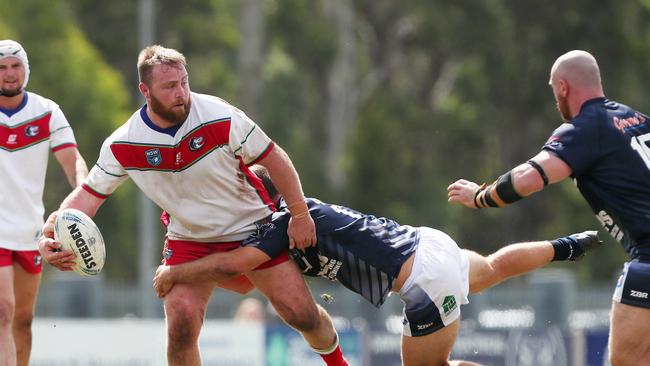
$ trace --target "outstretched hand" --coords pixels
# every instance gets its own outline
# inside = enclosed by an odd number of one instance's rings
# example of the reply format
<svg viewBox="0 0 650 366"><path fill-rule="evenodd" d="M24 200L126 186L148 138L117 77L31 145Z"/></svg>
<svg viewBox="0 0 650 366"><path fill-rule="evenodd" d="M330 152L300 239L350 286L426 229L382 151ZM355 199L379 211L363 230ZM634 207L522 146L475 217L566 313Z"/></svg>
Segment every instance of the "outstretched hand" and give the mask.
<svg viewBox="0 0 650 366"><path fill-rule="evenodd" d="M58 215L58 211L54 211L47 219L42 229L42 234L38 241L38 249L42 259L51 265L62 271L72 271L72 267L76 264L74 263L75 255L72 251L65 250L61 250L61 244L57 241L54 240L54 225L56 218Z"/></svg>
<svg viewBox="0 0 650 366"><path fill-rule="evenodd" d="M153 279L153 286L155 290L158 297L163 298L169 293L175 284L173 278L171 271L171 266L161 265L157 268L155 275Z"/></svg>
<svg viewBox="0 0 650 366"><path fill-rule="evenodd" d="M467 207L472 208L477 208L474 199L476 193L480 188L480 186L474 182L463 179L460 179L448 186L448 202L454 202L459 203Z"/></svg>

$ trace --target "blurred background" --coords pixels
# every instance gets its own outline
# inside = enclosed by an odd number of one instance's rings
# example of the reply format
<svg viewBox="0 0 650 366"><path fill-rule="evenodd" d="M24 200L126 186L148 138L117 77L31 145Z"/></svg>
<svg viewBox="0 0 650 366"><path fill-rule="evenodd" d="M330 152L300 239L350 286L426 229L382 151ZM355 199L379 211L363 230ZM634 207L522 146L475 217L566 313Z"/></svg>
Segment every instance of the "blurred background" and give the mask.
<svg viewBox="0 0 650 366"><path fill-rule="evenodd" d="M411 224L431 226L449 233L461 246L486 254L510 242L553 238L601 226L570 181L555 185L528 199L501 210L472 210L446 202L446 187L460 177L486 183L537 153L555 127L561 123L548 82L550 66L559 55L571 49L585 49L599 59L606 95L645 112L650 111L650 0L587 1L441 0L118 0L103 2L88 0L0 0L0 37L18 40L27 50L32 71L28 88L59 103L74 129L80 150L90 166L96 161L102 141L143 103L137 89L136 58L142 46L154 43L178 49L188 58L191 90L220 96L243 110L292 156L307 195ZM626 254L602 229L607 245L578 263L552 264L549 270L519 278L470 299L455 354L489 364L536 365L602 364L611 295ZM59 273L46 266L38 304L35 349L35 364L58 364L56 353L39 358L39 329L53 330L59 323L87 330L92 321L108 320L106 327L150 321L157 330L152 332L164 353L164 329L161 303L149 285L160 257L164 232L158 222L158 212L129 181L107 200L95 218L107 243L107 262L101 275L94 279ZM349 351L361 365L391 365L399 363L399 325L401 303L394 298L378 311L357 296L320 281L310 281L316 298L337 320L342 332L350 331ZM264 323L259 360L228 364L306 364L289 357L292 333L281 325L262 297L256 293ZM217 330L229 326L243 297L216 290L207 316ZM53 158L44 196L48 213L55 209L70 189ZM134 357L112 363L110 353L103 364L164 364ZM224 346L217 341L202 346L206 355ZM333 303L321 302L320 293L333 294Z"/></svg>

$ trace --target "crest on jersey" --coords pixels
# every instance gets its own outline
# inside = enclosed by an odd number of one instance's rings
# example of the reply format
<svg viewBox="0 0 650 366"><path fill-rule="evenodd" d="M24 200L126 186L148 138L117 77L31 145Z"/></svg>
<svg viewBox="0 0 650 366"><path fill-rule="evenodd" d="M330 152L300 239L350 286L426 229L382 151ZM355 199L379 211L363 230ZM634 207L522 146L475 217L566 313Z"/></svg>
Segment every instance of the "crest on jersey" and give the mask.
<svg viewBox="0 0 650 366"><path fill-rule="evenodd" d="M198 137L194 137L190 140L189 147L191 151L196 151L203 147L204 143L205 143L204 138L205 137L200 136Z"/></svg>
<svg viewBox="0 0 650 366"><path fill-rule="evenodd" d="M157 148L153 148L155 149L150 149L145 151L146 159L147 161L150 165L155 167L159 165L162 161L162 157L159 149Z"/></svg>
<svg viewBox="0 0 650 366"><path fill-rule="evenodd" d="M39 126L33 125L29 126L28 125L26 129L25 130L25 135L28 137L34 137L39 134Z"/></svg>

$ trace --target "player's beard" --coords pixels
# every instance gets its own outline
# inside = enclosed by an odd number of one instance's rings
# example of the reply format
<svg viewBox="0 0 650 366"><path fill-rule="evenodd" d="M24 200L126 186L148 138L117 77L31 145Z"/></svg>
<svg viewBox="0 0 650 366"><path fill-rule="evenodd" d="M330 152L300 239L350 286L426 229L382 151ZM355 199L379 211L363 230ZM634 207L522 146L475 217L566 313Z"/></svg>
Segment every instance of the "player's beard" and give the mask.
<svg viewBox="0 0 650 366"><path fill-rule="evenodd" d="M22 87L18 87L13 89L0 88L0 96L9 97L14 97L20 95L23 91Z"/></svg>
<svg viewBox="0 0 650 366"><path fill-rule="evenodd" d="M153 112L171 124L176 125L183 123L187 118L189 114L191 105L191 99L189 98L185 101L183 101L183 109L179 110L178 108L174 109L173 107L169 108L165 107L163 103L151 93L150 96L150 106Z"/></svg>
<svg viewBox="0 0 650 366"><path fill-rule="evenodd" d="M571 114L568 101L568 98L564 97L558 95L556 98L556 105L559 112L562 118L566 121L570 121L573 117Z"/></svg>

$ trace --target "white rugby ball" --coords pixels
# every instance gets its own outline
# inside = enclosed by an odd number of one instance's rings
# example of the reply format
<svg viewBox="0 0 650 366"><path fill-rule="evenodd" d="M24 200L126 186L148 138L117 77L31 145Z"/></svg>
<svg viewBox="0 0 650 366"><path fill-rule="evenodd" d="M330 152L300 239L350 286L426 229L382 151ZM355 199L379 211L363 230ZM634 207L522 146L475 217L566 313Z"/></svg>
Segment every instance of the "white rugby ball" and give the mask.
<svg viewBox="0 0 650 366"><path fill-rule="evenodd" d="M55 240L60 242L62 250L69 250L75 253L76 256L75 261L76 263L72 269L77 273L84 276L91 276L96 275L100 272L104 265L106 256L105 251L105 244L100 231L92 219L84 213L76 209L68 208L60 211L56 219L54 232Z"/></svg>

